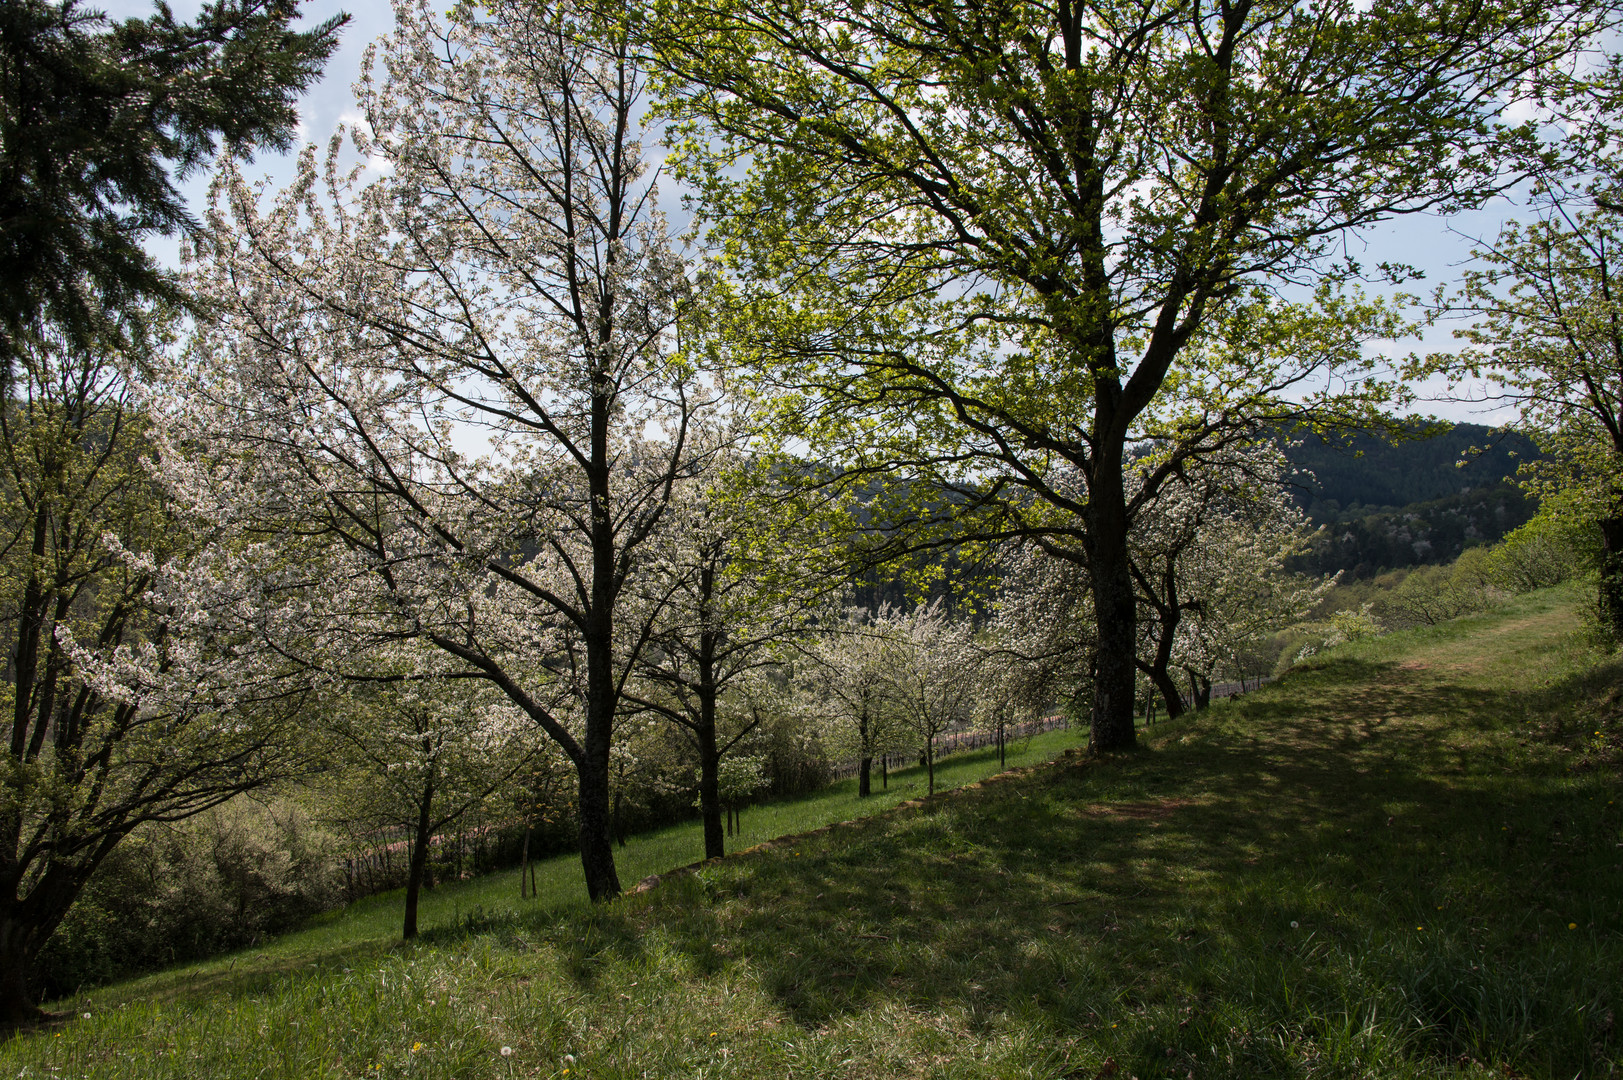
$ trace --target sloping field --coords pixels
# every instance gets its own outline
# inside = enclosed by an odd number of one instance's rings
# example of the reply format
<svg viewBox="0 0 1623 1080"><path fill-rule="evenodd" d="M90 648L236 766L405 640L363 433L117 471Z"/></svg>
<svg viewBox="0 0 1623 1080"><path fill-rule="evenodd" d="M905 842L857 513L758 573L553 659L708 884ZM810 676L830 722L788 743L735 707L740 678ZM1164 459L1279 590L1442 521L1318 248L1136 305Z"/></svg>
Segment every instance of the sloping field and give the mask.
<svg viewBox="0 0 1623 1080"><path fill-rule="evenodd" d="M1075 752L1047 765L705 867L603 908L469 916L401 949L332 939L318 952L267 952L109 989L70 1004L75 1019L0 1046L0 1076L215 1077L1142 1077L1611 1077L1623 1071L1623 791L1623 665L1601 660L1580 641L1573 595L1547 592L1496 613L1324 654L1278 683L1187 723L1157 728L1144 751L1096 762Z"/></svg>

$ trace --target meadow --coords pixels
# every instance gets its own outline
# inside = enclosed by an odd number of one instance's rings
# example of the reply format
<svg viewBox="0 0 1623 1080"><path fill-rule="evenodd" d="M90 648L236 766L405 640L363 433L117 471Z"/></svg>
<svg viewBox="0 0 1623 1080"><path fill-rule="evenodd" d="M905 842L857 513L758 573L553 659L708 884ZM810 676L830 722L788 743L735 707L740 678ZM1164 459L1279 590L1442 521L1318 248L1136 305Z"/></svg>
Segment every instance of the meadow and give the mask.
<svg viewBox="0 0 1623 1080"><path fill-rule="evenodd" d="M399 896L377 896L261 949L164 972L53 1004L64 1019L0 1045L0 1075L22 1077L963 1077L1612 1077L1622 1071L1623 871L1623 664L1584 643L1576 591L1551 590L1522 597L1493 612L1323 652L1272 685L1194 717L1145 730L1141 750L1093 760L1059 731L1022 746L1002 776L986 751L946 759L936 775L957 789L918 802L924 778L909 770L852 818L855 783L746 812L737 848L792 835L593 909L582 901L578 865L566 858L543 866L539 900L519 902L516 870L437 889L425 899L421 940L397 944ZM693 861L702 849L692 823L634 840L618 853L623 883Z"/></svg>

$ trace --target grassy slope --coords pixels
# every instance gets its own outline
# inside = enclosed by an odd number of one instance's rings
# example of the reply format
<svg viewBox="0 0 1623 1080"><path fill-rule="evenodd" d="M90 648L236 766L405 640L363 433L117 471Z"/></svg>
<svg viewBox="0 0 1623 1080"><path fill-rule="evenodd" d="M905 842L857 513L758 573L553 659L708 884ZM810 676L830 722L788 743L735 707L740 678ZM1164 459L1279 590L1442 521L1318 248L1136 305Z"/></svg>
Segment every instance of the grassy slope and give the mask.
<svg viewBox="0 0 1623 1080"><path fill-rule="evenodd" d="M1274 686L1154 737L1148 750L1093 764L1078 758L709 867L597 911L562 905L514 913L496 905L517 890L509 875L435 901L482 913L457 923L441 908L420 946L386 949L380 903L259 954L115 987L72 1004L93 1017L0 1046L0 1075L203 1076L935 1077L1610 1076L1622 1072L1623 824L1617 750L1623 742L1619 664L1599 667L1575 638L1571 596L1541 593L1498 613L1328 653Z"/></svg>

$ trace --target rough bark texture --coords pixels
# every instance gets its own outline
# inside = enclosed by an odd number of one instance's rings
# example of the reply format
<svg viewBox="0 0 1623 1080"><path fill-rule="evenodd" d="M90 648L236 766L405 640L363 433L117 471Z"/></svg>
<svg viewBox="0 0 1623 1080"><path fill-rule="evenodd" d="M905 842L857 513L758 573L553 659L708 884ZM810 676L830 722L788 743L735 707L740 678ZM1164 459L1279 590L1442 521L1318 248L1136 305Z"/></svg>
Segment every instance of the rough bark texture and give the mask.
<svg viewBox="0 0 1623 1080"><path fill-rule="evenodd" d="M1623 517L1603 518L1599 523L1602 540L1598 594L1599 617L1615 641L1623 643Z"/></svg>
<svg viewBox="0 0 1623 1080"><path fill-rule="evenodd" d="M34 990L30 978L39 950L37 935L31 933L31 928L8 915L0 915L0 1026L23 1025L37 1020L43 1015L34 1000Z"/></svg>
<svg viewBox="0 0 1623 1080"><path fill-rule="evenodd" d="M1128 542L1129 525L1123 459L1125 426L1118 436L1104 438L1096 449L1086 514L1088 530L1086 553L1095 618L1097 646L1090 724L1090 749L1096 754L1134 747L1136 741L1134 708L1137 676L1137 601ZM1096 408L1095 427L1102 432L1114 432L1119 391L1100 400Z"/></svg>
<svg viewBox="0 0 1623 1080"><path fill-rule="evenodd" d="M612 899L621 893L612 847L609 766L612 724L617 702L613 684L611 636L608 632L608 603L597 608L603 631L598 641L587 640L588 679L587 723L581 758L576 763L579 786L578 814L581 860L589 897L594 903Z"/></svg>
<svg viewBox="0 0 1623 1080"><path fill-rule="evenodd" d="M1137 671L1136 654L1136 603L1125 550L1116 558L1108 558L1102 553L1094 558L1092 588L1096 609L1098 640L1097 668L1090 722L1090 748L1097 753L1129 748L1135 746L1134 704Z"/></svg>
<svg viewBox="0 0 1623 1080"><path fill-rule="evenodd" d="M594 902L609 900L619 895L621 888L614 860L610 822L608 752L609 745L608 734L605 729L594 741L589 735L586 758L579 767L579 841L583 871L590 899ZM593 742L602 744L599 752L594 752Z"/></svg>
<svg viewBox="0 0 1623 1080"><path fill-rule="evenodd" d="M713 719L710 724L701 726L696 733L700 754L700 798L706 858L719 858L725 855L724 829L719 791L719 769L720 759Z"/></svg>

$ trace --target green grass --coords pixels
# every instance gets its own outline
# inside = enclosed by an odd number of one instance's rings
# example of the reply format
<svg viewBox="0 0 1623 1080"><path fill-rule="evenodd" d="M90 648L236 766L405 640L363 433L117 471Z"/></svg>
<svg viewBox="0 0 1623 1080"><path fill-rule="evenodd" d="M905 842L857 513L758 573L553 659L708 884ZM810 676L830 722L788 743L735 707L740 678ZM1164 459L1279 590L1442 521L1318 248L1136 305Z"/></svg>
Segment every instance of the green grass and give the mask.
<svg viewBox="0 0 1623 1080"><path fill-rule="evenodd" d="M190 993L200 986L262 986L299 969L345 967L382 955L398 944L403 910L403 891L394 889L321 916L307 928L254 949L185 965L47 1007L78 1014L91 1005ZM517 868L425 891L420 898L419 924L426 936L536 912L559 913L588 906L578 855L564 855L539 861L535 868L536 897L521 901ZM893 769L884 788L876 770L871 797L859 799L855 777L804 796L756 805L742 812L740 834L725 840L732 853L789 834L805 833L835 822L883 812L925 794L927 781L923 768ZM629 889L645 877L703 860L704 848L701 825L688 821L631 838L615 852L621 882ZM936 787L940 791L979 781L1001 770L994 750L981 750L949 756L936 763ZM1058 730L1008 744L1006 758L1010 769L1047 761L1084 738L1086 733Z"/></svg>
<svg viewBox="0 0 1623 1080"><path fill-rule="evenodd" d="M784 1077L1608 1077L1623 1071L1616 1013L1623 1008L1623 799L1618 780L1623 731L1623 667L1593 655L1576 635L1575 597L1558 592L1525 597L1499 612L1326 653L1272 686L1155 733L1144 750L1091 763L1076 753L1022 776L965 790L670 878L648 893L593 909L578 905L578 870L559 868L540 905L518 910L514 874L438 891L421 944L389 946L397 905L382 897L265 950L105 989L61 1006L92 1015L0 1046L0 1076ZM848 814L838 792L745 815L753 835L813 827ZM676 830L624 851L622 879L695 859L698 842Z"/></svg>

